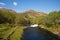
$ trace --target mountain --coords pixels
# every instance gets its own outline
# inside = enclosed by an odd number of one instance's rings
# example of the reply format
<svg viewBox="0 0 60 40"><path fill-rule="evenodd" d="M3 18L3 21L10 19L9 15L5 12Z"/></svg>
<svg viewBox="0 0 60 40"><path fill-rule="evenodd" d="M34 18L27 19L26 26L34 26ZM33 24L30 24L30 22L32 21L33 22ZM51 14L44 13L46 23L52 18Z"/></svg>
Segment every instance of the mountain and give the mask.
<svg viewBox="0 0 60 40"><path fill-rule="evenodd" d="M40 16L46 16L48 14L43 12L38 12L33 10L29 10L21 13L20 12L21 15L27 17L36 18Z"/></svg>
<svg viewBox="0 0 60 40"><path fill-rule="evenodd" d="M20 13L19 14L25 17L29 17L34 18L41 16L46 16L47 14L47 13L34 11L35 10L27 10L27 11ZM5 14L9 12L13 14L16 13L16 12L10 9L2 8L0 8L0 12L3 12Z"/></svg>
<svg viewBox="0 0 60 40"><path fill-rule="evenodd" d="M5 8L0 8L0 12L9 12L16 13L14 10Z"/></svg>

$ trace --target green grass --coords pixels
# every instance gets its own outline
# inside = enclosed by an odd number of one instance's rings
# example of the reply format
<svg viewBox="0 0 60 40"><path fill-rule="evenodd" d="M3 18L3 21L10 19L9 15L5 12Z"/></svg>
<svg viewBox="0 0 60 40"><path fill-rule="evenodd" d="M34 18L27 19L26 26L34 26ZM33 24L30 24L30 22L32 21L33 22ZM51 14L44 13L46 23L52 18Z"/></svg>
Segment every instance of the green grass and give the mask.
<svg viewBox="0 0 60 40"><path fill-rule="evenodd" d="M60 25L59 27L53 26L49 27L42 25L40 25L40 27L48 30L49 31L50 31L55 34L60 35Z"/></svg>
<svg viewBox="0 0 60 40"><path fill-rule="evenodd" d="M0 32L0 38L4 38L3 37L9 29L10 28L5 28L7 29L1 29Z"/></svg>
<svg viewBox="0 0 60 40"><path fill-rule="evenodd" d="M20 40L20 39L22 36L23 31L24 27L18 27L18 30L17 28L12 36L10 36L10 40Z"/></svg>
<svg viewBox="0 0 60 40"><path fill-rule="evenodd" d="M22 37L23 29L26 28L24 26L9 27L9 26L4 26L4 25L2 25L0 26L0 38L4 38L2 40L7 40L8 36L10 40L20 40L21 37ZM11 35L10 38L9 35ZM14 32L14 33L13 33ZM13 34L12 33L13 33ZM12 35L11 34L12 34Z"/></svg>
<svg viewBox="0 0 60 40"><path fill-rule="evenodd" d="M16 31L14 30L18 27L15 27L11 28L8 30L4 32L4 34L3 39L7 39L8 36L14 31Z"/></svg>
<svg viewBox="0 0 60 40"><path fill-rule="evenodd" d="M4 39L2 40L7 39L7 37L18 27L12 27L8 26L0 25L0 38L2 38Z"/></svg>
<svg viewBox="0 0 60 40"><path fill-rule="evenodd" d="M5 32L10 28L6 27L9 25L1 24L0 25L0 38L4 37L2 36L6 34L3 32Z"/></svg>

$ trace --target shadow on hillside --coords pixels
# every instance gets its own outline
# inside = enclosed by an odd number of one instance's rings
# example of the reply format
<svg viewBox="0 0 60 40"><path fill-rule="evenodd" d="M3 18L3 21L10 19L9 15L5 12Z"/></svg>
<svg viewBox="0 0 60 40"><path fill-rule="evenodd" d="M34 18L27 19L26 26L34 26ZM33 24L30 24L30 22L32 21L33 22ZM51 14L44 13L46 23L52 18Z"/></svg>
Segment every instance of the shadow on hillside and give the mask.
<svg viewBox="0 0 60 40"><path fill-rule="evenodd" d="M34 27L27 27L29 28L25 28L22 36L21 40L60 40L60 37L58 35L54 34L51 32L45 29L37 27L33 28Z"/></svg>

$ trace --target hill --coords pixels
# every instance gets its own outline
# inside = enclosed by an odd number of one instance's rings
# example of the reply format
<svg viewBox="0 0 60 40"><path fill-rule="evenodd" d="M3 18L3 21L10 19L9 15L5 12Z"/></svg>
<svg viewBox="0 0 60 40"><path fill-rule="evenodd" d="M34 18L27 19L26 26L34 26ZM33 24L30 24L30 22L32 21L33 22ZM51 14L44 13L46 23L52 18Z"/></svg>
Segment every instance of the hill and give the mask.
<svg viewBox="0 0 60 40"><path fill-rule="evenodd" d="M34 10L28 10L19 14L21 14L21 15L27 18L27 17L36 18L40 16L46 16L48 14L43 12L38 12Z"/></svg>
<svg viewBox="0 0 60 40"><path fill-rule="evenodd" d="M16 12L10 9L2 8L0 8L0 24L4 23L7 24L5 23L10 23L10 24L14 22L12 21L16 18L15 17Z"/></svg>

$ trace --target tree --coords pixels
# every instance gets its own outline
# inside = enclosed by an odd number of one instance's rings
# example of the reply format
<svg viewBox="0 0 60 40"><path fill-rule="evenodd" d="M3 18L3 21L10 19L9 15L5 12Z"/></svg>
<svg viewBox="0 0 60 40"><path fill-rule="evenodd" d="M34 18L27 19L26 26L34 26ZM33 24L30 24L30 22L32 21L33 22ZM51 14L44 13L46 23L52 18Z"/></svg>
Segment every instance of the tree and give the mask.
<svg viewBox="0 0 60 40"><path fill-rule="evenodd" d="M11 25L15 24L15 19L16 15L15 17L16 12L13 11L8 9L0 9L0 24L4 24L8 23L9 24L13 24Z"/></svg>
<svg viewBox="0 0 60 40"><path fill-rule="evenodd" d="M59 22L60 24L60 12L58 11L53 11L52 13L51 11L47 17L46 24L50 26L55 25L56 26Z"/></svg>

